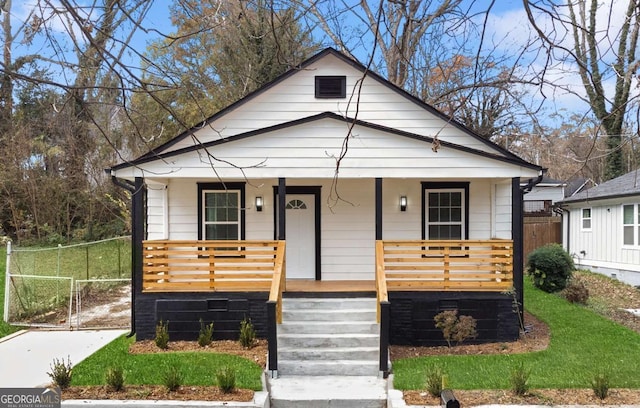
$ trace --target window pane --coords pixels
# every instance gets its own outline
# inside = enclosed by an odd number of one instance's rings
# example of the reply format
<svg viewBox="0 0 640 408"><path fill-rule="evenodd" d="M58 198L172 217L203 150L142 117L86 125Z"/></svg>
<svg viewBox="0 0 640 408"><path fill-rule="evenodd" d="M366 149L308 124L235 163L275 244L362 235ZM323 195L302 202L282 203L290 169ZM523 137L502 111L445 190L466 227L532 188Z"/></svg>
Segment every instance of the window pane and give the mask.
<svg viewBox="0 0 640 408"><path fill-rule="evenodd" d="M440 208L439 213L439 220L442 222L447 222L451 221L451 210L448 208Z"/></svg>
<svg viewBox="0 0 640 408"><path fill-rule="evenodd" d="M584 219L582 222L582 228L585 229L591 229L591 220L589 219Z"/></svg>
<svg viewBox="0 0 640 408"><path fill-rule="evenodd" d="M210 224L206 225L205 234L205 240L238 240L238 226L235 224Z"/></svg>
<svg viewBox="0 0 640 408"><path fill-rule="evenodd" d="M449 206L451 202L451 196L450 198L451 193L441 193L440 196L440 206Z"/></svg>
<svg viewBox="0 0 640 408"><path fill-rule="evenodd" d="M451 205L454 206L460 207L462 204L462 193L451 193Z"/></svg>
<svg viewBox="0 0 640 408"><path fill-rule="evenodd" d="M429 234L428 239L429 239L433 240L440 239L440 235L439 226L435 225L430 225L428 230Z"/></svg>
<svg viewBox="0 0 640 408"><path fill-rule="evenodd" d="M427 221L432 222L437 222L439 221L439 217L438 216L439 212L437 208L429 208L429 213L428 211L429 217L428 215L429 220Z"/></svg>
<svg viewBox="0 0 640 408"><path fill-rule="evenodd" d="M583 209L582 212L582 217L585 218L591 218L591 209Z"/></svg>
<svg viewBox="0 0 640 408"><path fill-rule="evenodd" d="M462 209L460 208L452 208L451 211L451 221L458 221L458 222L462 221Z"/></svg>
<svg viewBox="0 0 640 408"><path fill-rule="evenodd" d="M631 226L625 226L624 228L623 226L624 234L623 232L624 237L623 242L624 240L624 245L634 245L634 238L633 234L634 228Z"/></svg>
<svg viewBox="0 0 640 408"><path fill-rule="evenodd" d="M438 194L439 193L429 193L428 196L429 197L428 202L429 207L436 207L439 205Z"/></svg>
<svg viewBox="0 0 640 408"><path fill-rule="evenodd" d="M634 206L632 205L624 205L623 208L623 224L626 225L630 225L634 223Z"/></svg>

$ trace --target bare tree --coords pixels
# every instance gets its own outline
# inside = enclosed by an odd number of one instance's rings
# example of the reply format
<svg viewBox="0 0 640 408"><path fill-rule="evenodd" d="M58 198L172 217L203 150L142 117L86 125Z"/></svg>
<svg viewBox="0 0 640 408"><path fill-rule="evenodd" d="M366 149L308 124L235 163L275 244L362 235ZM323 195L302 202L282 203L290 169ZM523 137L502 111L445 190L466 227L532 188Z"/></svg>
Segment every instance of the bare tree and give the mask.
<svg viewBox="0 0 640 408"><path fill-rule="evenodd" d="M632 83L637 79L637 73L640 63L637 58L638 37L640 30L640 0L621 0L608 2L604 4L596 0L569 0L561 3L545 0L524 0L524 5L528 18L538 35L546 52L547 63L539 74L543 84L557 87L580 96L589 105L605 136L608 152L605 178L610 179L625 173L623 162L623 135L628 112L637 101L638 95L631 92ZM552 78L551 72L557 64L562 64L564 68L575 69L580 77L584 93L576 91L566 84ZM622 7L626 1L626 7Z"/></svg>

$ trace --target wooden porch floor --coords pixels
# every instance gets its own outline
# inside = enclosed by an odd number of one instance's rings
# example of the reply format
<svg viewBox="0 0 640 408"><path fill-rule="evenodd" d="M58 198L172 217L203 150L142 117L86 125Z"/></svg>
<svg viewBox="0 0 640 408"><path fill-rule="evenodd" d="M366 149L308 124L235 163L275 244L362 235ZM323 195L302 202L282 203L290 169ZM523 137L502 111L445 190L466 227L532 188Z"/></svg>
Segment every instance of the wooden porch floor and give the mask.
<svg viewBox="0 0 640 408"><path fill-rule="evenodd" d="M301 280L286 280L286 292L376 292L375 281L373 280L351 280L329 281Z"/></svg>

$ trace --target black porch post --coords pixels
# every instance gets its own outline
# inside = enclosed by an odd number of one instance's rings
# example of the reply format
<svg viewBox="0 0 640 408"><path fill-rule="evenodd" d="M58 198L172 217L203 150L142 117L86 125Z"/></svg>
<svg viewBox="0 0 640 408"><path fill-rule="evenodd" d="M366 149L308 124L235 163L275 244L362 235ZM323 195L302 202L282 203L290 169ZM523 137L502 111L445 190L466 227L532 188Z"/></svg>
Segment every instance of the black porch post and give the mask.
<svg viewBox="0 0 640 408"><path fill-rule="evenodd" d="M375 223L376 227L375 228L376 240L382 240L382 228L383 220L382 199L383 195L382 178L375 178Z"/></svg>
<svg viewBox="0 0 640 408"><path fill-rule="evenodd" d="M286 226L285 216L286 198L286 178L279 178L278 189L278 240L286 240L286 234L285 230Z"/></svg>
<svg viewBox="0 0 640 408"><path fill-rule="evenodd" d="M524 299L523 292L523 268L524 264L523 255L523 193L520 184L520 178L514 177L512 180L512 237L514 246L513 251L513 269L514 287L519 305L518 309L520 314L519 321L523 322Z"/></svg>
<svg viewBox="0 0 640 408"><path fill-rule="evenodd" d="M142 292L142 243L145 233L145 189L144 182L142 177L136 177L132 197L132 254L132 297L131 320L131 334L135 334L136 330L136 296Z"/></svg>

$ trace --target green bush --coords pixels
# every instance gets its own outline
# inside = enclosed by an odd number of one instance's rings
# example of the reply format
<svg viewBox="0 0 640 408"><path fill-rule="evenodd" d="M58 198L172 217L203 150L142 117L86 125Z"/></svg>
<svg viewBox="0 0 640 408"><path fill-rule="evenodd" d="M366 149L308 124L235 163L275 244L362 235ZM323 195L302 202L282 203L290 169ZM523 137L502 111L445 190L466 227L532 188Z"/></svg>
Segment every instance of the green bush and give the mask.
<svg viewBox="0 0 640 408"><path fill-rule="evenodd" d="M255 344L256 338L256 333L253 325L250 319L245 318L241 321L240 328L239 343L245 348L251 348Z"/></svg>
<svg viewBox="0 0 640 408"><path fill-rule="evenodd" d="M216 374L216 378L217 384L223 393L230 393L234 391L236 387L236 375L235 371L232 367L226 366L218 371Z"/></svg>
<svg viewBox="0 0 640 408"><path fill-rule="evenodd" d="M524 368L524 364L520 364L511 371L510 379L511 389L514 394L518 396L522 396L526 394L529 388L528 382L530 374L530 372Z"/></svg>
<svg viewBox="0 0 640 408"><path fill-rule="evenodd" d="M594 377L591 383L592 389L597 397L601 400L603 400L607 398L610 386L610 382L609 377L606 373L597 373Z"/></svg>
<svg viewBox="0 0 640 408"><path fill-rule="evenodd" d="M166 350L168 348L169 338L169 333L168 329L169 321L166 322L166 323L161 320L156 326L156 330L155 343L160 349Z"/></svg>
<svg viewBox="0 0 640 408"><path fill-rule="evenodd" d="M173 392L179 389L183 382L183 376L179 369L177 365L173 365L168 368L163 375L162 380L164 385L168 391Z"/></svg>
<svg viewBox="0 0 640 408"><path fill-rule="evenodd" d="M213 331L213 322L206 326L201 318L200 320L200 329L197 341L200 347L204 347L208 346L212 343Z"/></svg>
<svg viewBox="0 0 640 408"><path fill-rule="evenodd" d="M59 360L55 358L51 366L51 372L46 373L52 380L53 384L63 390L69 387L71 383L72 375L72 365L69 356L66 364L63 359Z"/></svg>
<svg viewBox="0 0 640 408"><path fill-rule="evenodd" d="M425 384L426 389L429 394L434 397L440 397L441 394L444 387L444 374L442 370L438 367L431 367L427 372Z"/></svg>
<svg viewBox="0 0 640 408"><path fill-rule="evenodd" d="M575 268L572 258L559 244L548 244L533 251L529 256L527 262L527 271L532 278L534 285L545 292L552 293L560 291L564 289Z"/></svg>
<svg viewBox="0 0 640 408"><path fill-rule="evenodd" d="M109 367L105 374L105 382L110 390L115 391L121 391L124 386L124 373L122 367Z"/></svg>

